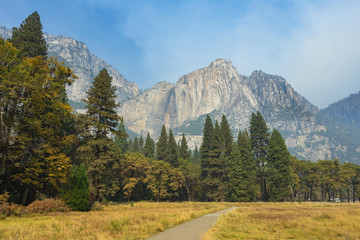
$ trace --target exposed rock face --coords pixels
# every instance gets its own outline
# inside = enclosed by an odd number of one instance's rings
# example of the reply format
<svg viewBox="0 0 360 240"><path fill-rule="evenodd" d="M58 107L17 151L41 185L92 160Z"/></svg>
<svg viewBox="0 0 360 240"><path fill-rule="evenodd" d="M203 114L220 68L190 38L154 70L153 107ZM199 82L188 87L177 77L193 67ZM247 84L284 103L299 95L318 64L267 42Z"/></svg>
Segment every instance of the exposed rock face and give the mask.
<svg viewBox="0 0 360 240"><path fill-rule="evenodd" d="M72 85L67 88L67 94L70 100L79 101L86 97L86 91L90 86L94 78L102 69L106 68L113 79L113 85L117 87L117 101L122 102L131 98L139 94L138 86L135 83L127 81L118 71L101 59L90 53L85 43L73 39L68 37L50 35L44 33L44 37L48 45L48 55L57 57L59 61L62 61L74 71L78 78ZM11 30L7 29L4 27L0 27L0 36L7 38L11 37Z"/></svg>
<svg viewBox="0 0 360 240"><path fill-rule="evenodd" d="M281 131L291 152L301 158L314 160L341 157L347 151L347 147L338 142L327 133L327 127L319 114L319 109L310 103L300 95L281 77L266 74L261 71L255 71L248 77L240 75L230 62L223 59L217 59L207 67L198 70L181 77L175 85L164 82L158 84L134 98L123 103L119 110L119 114L123 116L129 129L139 134L145 135L149 131L155 138L159 134L162 124L179 132L185 132L188 136L190 146L201 145L201 132L206 113L220 120L222 113L226 116L234 132L249 127L249 120L252 112L259 110L264 116L270 128L276 128Z"/></svg>

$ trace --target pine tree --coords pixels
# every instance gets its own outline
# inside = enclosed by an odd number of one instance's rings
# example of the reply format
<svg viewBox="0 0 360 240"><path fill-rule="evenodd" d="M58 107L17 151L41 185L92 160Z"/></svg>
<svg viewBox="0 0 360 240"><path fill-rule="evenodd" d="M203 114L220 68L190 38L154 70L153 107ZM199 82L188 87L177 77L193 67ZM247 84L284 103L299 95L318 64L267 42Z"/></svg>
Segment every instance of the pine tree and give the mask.
<svg viewBox="0 0 360 240"><path fill-rule="evenodd" d="M174 136L171 129L169 130L168 145L168 155L166 161L170 163L172 167L177 168L179 167L179 160L178 147L175 140Z"/></svg>
<svg viewBox="0 0 360 240"><path fill-rule="evenodd" d="M197 165L200 165L200 154L197 146L196 145L192 155L192 162Z"/></svg>
<svg viewBox="0 0 360 240"><path fill-rule="evenodd" d="M258 179L261 189L261 198L264 202L268 200L267 187L265 175L265 168L267 160L267 150L268 146L269 138L268 128L264 119L259 110L256 114L252 113L250 124L250 136L252 149L254 157L257 167L257 173Z"/></svg>
<svg viewBox="0 0 360 240"><path fill-rule="evenodd" d="M83 100L86 104L87 114L90 118L92 122L91 124L96 138L102 138L107 136L108 134L113 133L114 135L118 135L118 133L115 129L120 119L116 112L116 109L119 105L115 103L115 93L116 89L115 86L112 86L112 79L105 68L99 72L99 73L95 78L90 88L87 92L87 98Z"/></svg>
<svg viewBox="0 0 360 240"><path fill-rule="evenodd" d="M230 129L230 126L224 114L222 117L221 124L220 129L221 127L222 138L224 157L229 157L231 153L233 141L233 135Z"/></svg>
<svg viewBox="0 0 360 240"><path fill-rule="evenodd" d="M144 150L144 155L149 158L154 158L155 156L155 144L153 139L151 138L149 133L148 133L145 141Z"/></svg>
<svg viewBox="0 0 360 240"><path fill-rule="evenodd" d="M269 188L269 196L271 201L285 201L290 195L291 176L290 167L290 154L287 149L285 142L280 133L275 128L272 133L271 137L269 141L267 158L268 158L265 174Z"/></svg>
<svg viewBox="0 0 360 240"><path fill-rule="evenodd" d="M190 150L189 150L185 136L185 134L183 133L180 145L179 152L181 158L184 159L189 159L191 155Z"/></svg>
<svg viewBox="0 0 360 240"><path fill-rule="evenodd" d="M209 158L210 154L213 135L214 127L210 116L208 115L207 114L203 130L203 139L202 144L200 149L201 153L201 160L202 162L205 161L204 163L206 166L206 159Z"/></svg>
<svg viewBox="0 0 360 240"><path fill-rule="evenodd" d="M43 36L42 27L39 14L36 11L29 16L21 23L20 28L13 28L12 37L10 41L15 47L21 51L21 55L25 57L32 57L41 56L45 58L47 57L47 47L46 42Z"/></svg>
<svg viewBox="0 0 360 240"><path fill-rule="evenodd" d="M115 138L115 142L119 147L120 148L122 153L125 154L127 152L128 148L128 144L127 139L129 136L126 132L125 130L125 126L124 121L122 116L120 119L120 123L117 131L118 131L117 137L116 135Z"/></svg>
<svg viewBox="0 0 360 240"><path fill-rule="evenodd" d="M232 149L230 166L230 170L229 179L230 183L229 200L232 201L254 201L256 197L257 184L256 181L256 165L252 154L251 147L250 139L247 131L245 128L244 132L239 131L238 140L237 144L233 145Z"/></svg>
<svg viewBox="0 0 360 240"><path fill-rule="evenodd" d="M144 144L144 140L142 136L140 135L139 141L138 145L139 153L143 153Z"/></svg>
<svg viewBox="0 0 360 240"><path fill-rule="evenodd" d="M127 146L128 144L128 151L130 152L134 152L133 149L133 139L129 139Z"/></svg>
<svg viewBox="0 0 360 240"><path fill-rule="evenodd" d="M87 103L87 115L89 119L89 131L91 135L90 139L86 140L78 149L78 157L86 164L90 187L91 198L96 201L100 201L106 198L114 198L120 189L120 180L121 167L120 163L121 155L121 150L109 136L111 133L118 136L119 132L115 129L120 118L116 113L116 107L118 106L115 102L115 92L116 88L111 83L112 79L109 75L106 69L102 69L95 78L91 87L87 92L87 98L83 101Z"/></svg>
<svg viewBox="0 0 360 240"><path fill-rule="evenodd" d="M137 153L139 153L139 141L137 137L136 136L133 140L132 148L132 152Z"/></svg>
<svg viewBox="0 0 360 240"><path fill-rule="evenodd" d="M160 136L158 141L156 145L156 156L157 160L159 160L166 161L168 158L168 138L165 126L164 124L162 127Z"/></svg>

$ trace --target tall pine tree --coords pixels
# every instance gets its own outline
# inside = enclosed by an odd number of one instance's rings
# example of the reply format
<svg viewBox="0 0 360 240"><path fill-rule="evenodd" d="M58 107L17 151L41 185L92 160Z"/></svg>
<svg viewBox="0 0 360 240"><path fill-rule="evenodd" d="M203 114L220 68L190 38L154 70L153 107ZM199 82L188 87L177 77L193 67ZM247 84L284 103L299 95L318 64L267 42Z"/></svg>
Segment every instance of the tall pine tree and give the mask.
<svg viewBox="0 0 360 240"><path fill-rule="evenodd" d="M95 78L91 87L87 92L87 97L84 101L87 105L87 115L90 120L89 127L89 131L91 135L90 139L86 140L83 145L78 148L78 155L86 165L89 179L90 189L92 200L99 201L114 198L120 189L120 175L121 169L120 165L121 151L115 143L109 136L110 134L119 135L119 131L116 131L116 127L120 118L116 113L116 107L118 106L115 102L115 92L116 88L112 85L112 79L109 75L106 69L102 69Z"/></svg>
<svg viewBox="0 0 360 240"><path fill-rule="evenodd" d="M144 150L144 155L149 158L154 158L155 156L155 144L153 139L151 138L149 133L148 133L145 141Z"/></svg>
<svg viewBox="0 0 360 240"><path fill-rule="evenodd" d="M28 57L32 57L41 56L45 58L47 57L47 47L46 42L43 36L42 27L39 14L36 11L29 16L21 23L20 28L13 28L12 37L10 41L15 47L21 51L21 56Z"/></svg>
<svg viewBox="0 0 360 240"><path fill-rule="evenodd" d="M156 144L156 156L157 160L167 161L168 153L168 138L165 126L164 124L162 127L160 136L158 141Z"/></svg>
<svg viewBox="0 0 360 240"><path fill-rule="evenodd" d="M187 144L186 138L184 133L182 134L182 138L181 140L179 153L181 158L184 159L189 159L191 155L190 151Z"/></svg>
<svg viewBox="0 0 360 240"><path fill-rule="evenodd" d="M268 152L267 156L268 160L266 166L266 170L265 174L269 188L269 197L270 201L285 201L290 195L290 187L292 179L290 169L290 154L287 149L285 142L280 133L275 128L272 133L271 137L269 141Z"/></svg>
<svg viewBox="0 0 360 240"><path fill-rule="evenodd" d="M168 155L166 161L170 163L172 167L178 168L179 166L179 160L178 147L175 140L174 136L171 129L169 130L168 145Z"/></svg>
<svg viewBox="0 0 360 240"><path fill-rule="evenodd" d="M269 130L263 117L259 111L258 110L256 114L253 112L250 121L250 134L251 144L255 161L257 165L257 173L258 179L261 189L261 199L264 201L268 201L267 187L265 175L265 168L267 160L267 151L269 139L269 134L268 130Z"/></svg>

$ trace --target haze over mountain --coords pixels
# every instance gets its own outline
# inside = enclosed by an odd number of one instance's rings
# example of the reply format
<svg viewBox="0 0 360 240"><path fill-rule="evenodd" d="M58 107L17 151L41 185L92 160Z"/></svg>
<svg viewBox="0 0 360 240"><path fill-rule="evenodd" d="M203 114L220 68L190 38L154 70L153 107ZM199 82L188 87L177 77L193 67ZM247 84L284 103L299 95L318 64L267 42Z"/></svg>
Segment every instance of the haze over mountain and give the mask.
<svg viewBox="0 0 360 240"><path fill-rule="evenodd" d="M190 146L200 146L203 123L207 113L219 120L223 113L228 120L235 135L239 129L248 128L251 112L260 111L264 116L270 128L276 128L281 132L291 153L302 159L312 160L338 158L343 161L360 162L360 154L359 131L353 131L359 127L359 94L355 94L330 106L324 110L320 110L300 95L280 76L270 75L260 71L255 71L249 76L240 75L231 62L223 59L217 59L208 66L182 76L176 84L161 82L144 91L140 92L136 84L128 81L117 71L103 60L91 54L85 44L70 38L45 34L45 38L49 47L49 55L55 56L73 69L78 78L72 86L68 87L67 92L73 106L78 109L83 107L80 101L86 96L86 89L90 86L93 79L102 68L106 68L113 78L113 83L117 88L117 101L122 103L118 111L124 117L126 125L131 131L144 136L148 132L155 137L159 134L162 124L178 133L185 132L189 141ZM7 38L11 36L11 31L0 26L0 36Z"/></svg>

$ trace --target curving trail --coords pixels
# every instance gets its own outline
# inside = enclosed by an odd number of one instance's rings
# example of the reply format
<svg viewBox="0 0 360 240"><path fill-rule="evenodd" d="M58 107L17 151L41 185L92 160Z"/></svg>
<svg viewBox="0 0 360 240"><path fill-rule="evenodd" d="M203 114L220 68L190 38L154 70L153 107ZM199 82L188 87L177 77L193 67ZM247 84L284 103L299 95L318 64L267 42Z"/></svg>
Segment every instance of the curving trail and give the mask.
<svg viewBox="0 0 360 240"><path fill-rule="evenodd" d="M211 228L212 226L217 220L220 216L222 214L230 211L236 209L236 207L232 207L224 210L208 214L177 226L160 233L148 239L149 240L197 240L201 239L201 235Z"/></svg>

